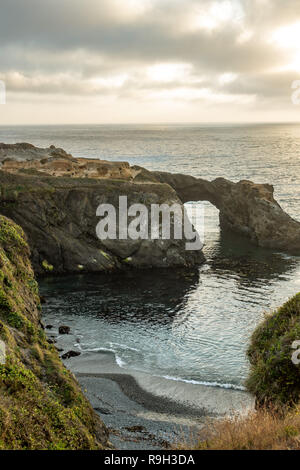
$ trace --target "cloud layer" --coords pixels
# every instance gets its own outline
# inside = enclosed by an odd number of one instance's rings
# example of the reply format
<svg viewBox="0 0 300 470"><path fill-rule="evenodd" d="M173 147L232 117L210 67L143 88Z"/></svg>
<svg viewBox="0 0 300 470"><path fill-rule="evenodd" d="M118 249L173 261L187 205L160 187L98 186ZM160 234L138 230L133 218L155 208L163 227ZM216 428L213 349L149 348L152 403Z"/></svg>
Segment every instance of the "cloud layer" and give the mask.
<svg viewBox="0 0 300 470"><path fill-rule="evenodd" d="M54 119L55 109L60 111L59 118L62 122L81 121L105 121L104 111L108 120L139 121L178 120L236 120L240 119L258 120L278 111L277 120L294 119L300 111L291 104L291 82L300 78L300 2L296 0L84 0L1 0L0 37L1 48L0 79L5 81L7 89L7 107L0 109L0 122L18 121L16 112L23 121L23 113L34 113L38 121L48 122Z"/></svg>

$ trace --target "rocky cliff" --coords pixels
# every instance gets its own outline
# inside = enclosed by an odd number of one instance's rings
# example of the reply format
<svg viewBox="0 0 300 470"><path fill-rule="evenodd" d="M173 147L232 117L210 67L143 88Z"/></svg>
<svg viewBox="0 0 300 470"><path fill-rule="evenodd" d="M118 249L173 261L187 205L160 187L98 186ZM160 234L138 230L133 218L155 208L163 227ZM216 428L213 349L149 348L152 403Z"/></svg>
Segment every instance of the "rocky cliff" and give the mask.
<svg viewBox="0 0 300 470"><path fill-rule="evenodd" d="M223 178L218 178L212 182L186 175L177 175L161 172L153 172L154 176L161 182L169 184L176 192L183 203L189 201L208 201L220 210L220 225L222 230L229 232L234 232L246 238L253 244L266 248L274 249L296 254L300 254L300 222L293 219L285 212L274 198L274 187L269 184L258 184L245 180L235 183Z"/></svg>
<svg viewBox="0 0 300 470"><path fill-rule="evenodd" d="M1 345L0 378L0 449L102 449L107 447L107 430L83 395L74 377L63 365L54 346L49 344L40 322L40 301L37 286L29 259L29 249L22 229L7 218L0 216L0 341Z"/></svg>
<svg viewBox="0 0 300 470"><path fill-rule="evenodd" d="M96 215L97 207L103 203L109 203L118 208L120 195L128 196L128 206L137 203L142 203L149 208L151 204L174 203L181 204L174 190L168 185L157 183L134 183L122 180L81 178L51 177L44 175L11 174L0 170L0 213L11 218L22 227L27 235L32 253L32 263L37 274L48 272L56 273L79 272L93 272L131 267L152 267L189 266L203 262L204 258L201 251L186 251L185 246L186 239L178 240L173 237L169 240L99 240L96 235L96 227L100 219Z"/></svg>
<svg viewBox="0 0 300 470"><path fill-rule="evenodd" d="M209 201L219 209L221 230L236 232L258 246L300 254L300 223L285 213L274 198L274 187L268 184L256 184L249 181L232 182L220 177L212 182L186 175L149 171L137 166L130 167L128 163L110 162L77 158L53 146L47 149L41 149L28 144L0 145L0 212L16 221L26 232L32 252L32 260L35 271L39 274L49 271L56 273L107 270L129 267L157 267L189 266L201 263L204 259L201 251L186 251L186 240L129 240L99 240L96 236L96 227L99 220L96 216L97 207L102 203L109 203L118 208L118 196L128 196L128 205L142 203L149 208L153 204L182 204L188 201Z"/></svg>
<svg viewBox="0 0 300 470"><path fill-rule="evenodd" d="M129 180L133 177L128 162L121 162L115 163L102 160L79 158L75 158L63 150L54 146L47 148L39 148L27 143L13 144L6 144L0 143L0 167L5 171L13 173L20 171L30 172L34 170L40 173L52 176L84 177L95 178L113 178Z"/></svg>

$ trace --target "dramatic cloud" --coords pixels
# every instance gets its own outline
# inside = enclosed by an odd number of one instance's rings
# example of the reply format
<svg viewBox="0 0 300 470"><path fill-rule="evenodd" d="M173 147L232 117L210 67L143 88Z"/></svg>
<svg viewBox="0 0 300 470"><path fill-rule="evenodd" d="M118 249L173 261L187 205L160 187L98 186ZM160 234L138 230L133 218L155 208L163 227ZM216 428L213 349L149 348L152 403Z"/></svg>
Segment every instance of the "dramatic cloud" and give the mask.
<svg viewBox="0 0 300 470"><path fill-rule="evenodd" d="M0 79L5 81L7 90L7 105L0 108L0 123L24 121L55 122L156 121L263 120L272 116L276 120L297 119L300 111L291 101L291 83L300 78L300 2L296 0L45 0L1 0L0 25L1 58L0 67Z"/></svg>

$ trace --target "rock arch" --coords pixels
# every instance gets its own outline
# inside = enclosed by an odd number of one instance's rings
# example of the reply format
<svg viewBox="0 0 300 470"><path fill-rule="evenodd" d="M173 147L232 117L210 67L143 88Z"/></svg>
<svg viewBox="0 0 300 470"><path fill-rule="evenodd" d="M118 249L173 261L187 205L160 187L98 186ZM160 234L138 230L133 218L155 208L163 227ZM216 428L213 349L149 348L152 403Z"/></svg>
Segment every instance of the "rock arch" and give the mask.
<svg viewBox="0 0 300 470"><path fill-rule="evenodd" d="M269 184L258 184L245 180L235 183L223 178L218 178L211 182L203 179L186 175L163 172L151 172L139 166L131 166L125 162L109 162L101 160L88 160L81 158L75 158L61 149L52 146L46 149L41 149L25 143L8 145L0 143L0 166L6 176L4 179L7 185L12 177L11 173L19 175L22 171L36 179L35 186L39 183L43 184L44 179L50 176L63 177L67 176L72 178L73 191L79 193L82 183L80 177L97 185L101 179L100 190L103 185L105 179L118 186L117 191L122 195L122 182L131 186L130 190L134 191L134 183L145 183L148 189L160 195L165 191L169 194L173 189L182 202L207 200L219 209L221 230L232 231L242 235L259 246L293 253L300 254L300 222L293 219L283 210L274 198L274 187ZM54 184L58 188L65 184L64 179L58 178ZM142 185L137 185L142 193ZM149 183L154 183L150 188Z"/></svg>
<svg viewBox="0 0 300 470"><path fill-rule="evenodd" d="M243 180L237 183L232 182L223 178L218 178L211 182L203 179L185 175L162 172L152 172L155 179L161 183L166 183L174 189L182 202L207 200L220 210L220 229L235 232L246 237L252 242L259 246L289 252L295 254L300 254L300 223L292 218L285 212L274 198L274 187L269 184L256 184L247 180Z"/></svg>

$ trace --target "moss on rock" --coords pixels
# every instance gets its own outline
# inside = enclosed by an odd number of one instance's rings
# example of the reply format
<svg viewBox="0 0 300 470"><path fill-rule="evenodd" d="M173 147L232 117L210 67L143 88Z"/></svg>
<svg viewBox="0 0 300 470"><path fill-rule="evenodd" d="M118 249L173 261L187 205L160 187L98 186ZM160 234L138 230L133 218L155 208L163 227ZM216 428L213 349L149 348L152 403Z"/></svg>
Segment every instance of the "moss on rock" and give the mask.
<svg viewBox="0 0 300 470"><path fill-rule="evenodd" d="M40 323L40 302L37 283L36 283L29 259L29 251L22 229L6 218L0 215L0 339L5 343L7 355L5 364L0 365L0 449L104 449L107 444L107 430L83 395L74 377L63 365L54 346L49 344Z"/></svg>
<svg viewBox="0 0 300 470"><path fill-rule="evenodd" d="M248 350L248 355L251 365L251 372L246 384L249 391L256 396L258 405L266 404L276 406L289 406L299 402L300 396L300 365L293 364L292 355L294 351L292 348L293 341L300 340L300 293L292 298L276 311L267 317L263 323L257 328L253 334L250 346Z"/></svg>
<svg viewBox="0 0 300 470"><path fill-rule="evenodd" d="M47 272L52 272L54 268L53 265L49 264L47 260L43 260L42 265L43 269Z"/></svg>

